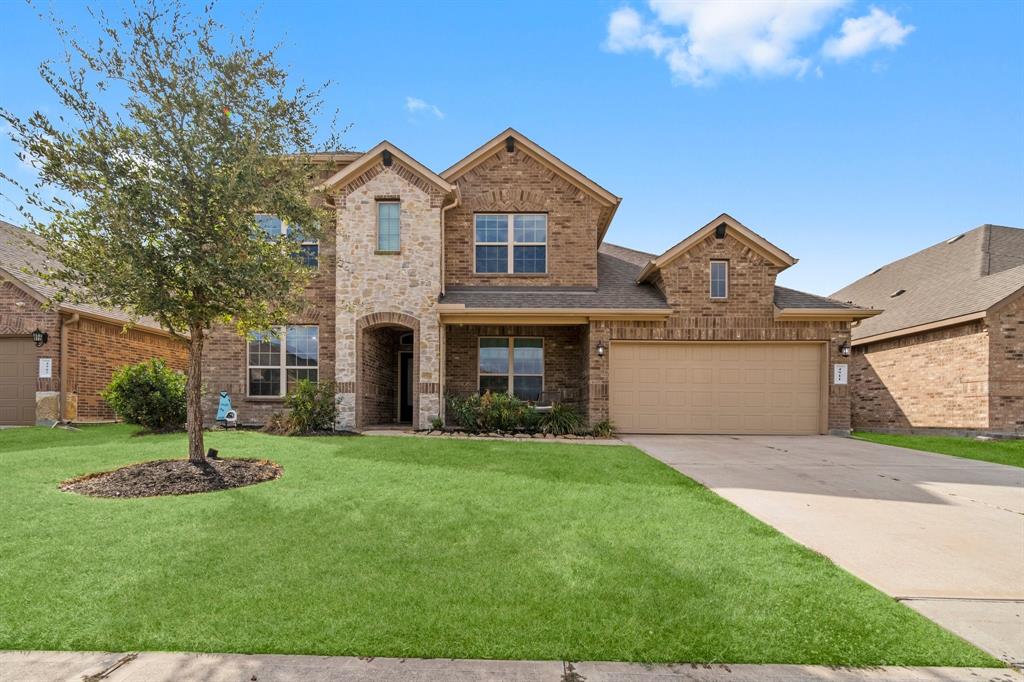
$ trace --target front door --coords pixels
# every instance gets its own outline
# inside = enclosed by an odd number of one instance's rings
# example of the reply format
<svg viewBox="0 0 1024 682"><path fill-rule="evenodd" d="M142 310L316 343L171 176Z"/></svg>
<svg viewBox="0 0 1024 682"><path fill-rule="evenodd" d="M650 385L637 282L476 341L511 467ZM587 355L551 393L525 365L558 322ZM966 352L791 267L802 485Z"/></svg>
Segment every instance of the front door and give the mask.
<svg viewBox="0 0 1024 682"><path fill-rule="evenodd" d="M402 352L400 355L400 378L399 405L399 421L405 423L411 423L413 419L413 357L412 353Z"/></svg>

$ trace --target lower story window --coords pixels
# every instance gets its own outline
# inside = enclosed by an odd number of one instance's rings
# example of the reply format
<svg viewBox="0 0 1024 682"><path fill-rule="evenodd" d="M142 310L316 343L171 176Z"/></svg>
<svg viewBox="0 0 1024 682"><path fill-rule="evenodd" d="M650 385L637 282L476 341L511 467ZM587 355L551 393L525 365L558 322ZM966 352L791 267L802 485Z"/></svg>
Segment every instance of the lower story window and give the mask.
<svg viewBox="0 0 1024 682"><path fill-rule="evenodd" d="M285 395L290 387L302 379L318 382L318 326L288 326L265 332L258 332L251 336L248 343L248 395L256 397L265 396L277 397Z"/></svg>
<svg viewBox="0 0 1024 682"><path fill-rule="evenodd" d="M544 382L544 351L542 338L518 337L481 337L479 341L479 389L481 393L488 391L508 393L526 401L536 401L541 399Z"/></svg>

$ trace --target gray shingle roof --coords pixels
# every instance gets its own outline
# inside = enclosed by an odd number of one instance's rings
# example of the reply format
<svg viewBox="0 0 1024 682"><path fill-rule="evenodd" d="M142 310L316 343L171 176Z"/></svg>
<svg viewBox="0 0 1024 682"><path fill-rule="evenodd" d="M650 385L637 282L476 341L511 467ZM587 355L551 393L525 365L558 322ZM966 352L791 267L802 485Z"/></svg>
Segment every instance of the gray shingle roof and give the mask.
<svg viewBox="0 0 1024 682"><path fill-rule="evenodd" d="M636 285L635 280L642 267L604 252L598 252L598 285L597 289L578 287L478 287L450 286L439 302L447 304L463 304L468 308L510 308L523 309L546 308L599 309L633 309L668 310L669 306L656 288L650 285Z"/></svg>
<svg viewBox="0 0 1024 682"><path fill-rule="evenodd" d="M0 220L0 267L19 280L22 284L35 291L48 300L53 298L59 291L58 287L43 280L35 272L50 270L49 261L36 249L42 245L42 240L38 235ZM61 304L61 308L85 314L108 318L125 323L132 322L132 318L127 312L117 308L109 309L90 304L66 301ZM153 318L143 317L133 320L136 327L162 330L159 322Z"/></svg>
<svg viewBox="0 0 1024 682"><path fill-rule="evenodd" d="M834 298L863 306L884 309L882 314L863 321L852 330L854 340L984 311L1018 291L1024 288L1024 229L990 225L983 225L952 239L937 244L884 266L833 294ZM903 293L893 296L900 289Z"/></svg>
<svg viewBox="0 0 1024 682"><path fill-rule="evenodd" d="M776 307L781 308L839 309L855 309L859 307L833 299L778 286L774 290L774 303Z"/></svg>

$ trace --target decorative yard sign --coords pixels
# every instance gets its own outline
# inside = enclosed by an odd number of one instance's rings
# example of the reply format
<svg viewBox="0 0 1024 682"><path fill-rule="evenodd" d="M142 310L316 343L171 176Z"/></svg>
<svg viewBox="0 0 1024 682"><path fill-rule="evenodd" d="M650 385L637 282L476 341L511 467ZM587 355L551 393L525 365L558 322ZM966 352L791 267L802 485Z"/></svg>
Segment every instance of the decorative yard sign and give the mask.
<svg viewBox="0 0 1024 682"><path fill-rule="evenodd" d="M39 370L38 377L42 379L48 379L52 378L52 358L39 358Z"/></svg>
<svg viewBox="0 0 1024 682"><path fill-rule="evenodd" d="M848 382L848 364L834 364L834 384L839 385L846 385Z"/></svg>

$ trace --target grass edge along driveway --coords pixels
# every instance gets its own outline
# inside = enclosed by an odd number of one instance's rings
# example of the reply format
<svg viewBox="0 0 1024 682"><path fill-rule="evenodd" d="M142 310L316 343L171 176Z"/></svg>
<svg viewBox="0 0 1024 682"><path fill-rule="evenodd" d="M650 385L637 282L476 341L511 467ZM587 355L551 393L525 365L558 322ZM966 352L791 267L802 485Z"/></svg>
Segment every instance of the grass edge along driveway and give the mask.
<svg viewBox="0 0 1024 682"><path fill-rule="evenodd" d="M1024 468L1024 439L1011 440L1007 439L980 440L964 437L893 434L856 431L853 436L859 439L882 444L976 460Z"/></svg>
<svg viewBox="0 0 1024 682"><path fill-rule="evenodd" d="M183 456L184 435L135 437L132 427L88 427L79 432L39 429L0 430L0 512L5 520L0 545L0 649L151 650L449 658L818 664L856 666L899 665L1000 666L998 661L867 585L677 472L631 447L373 437L295 439L251 433L209 433L209 444L226 456L269 458L284 466L281 479L255 486L193 496L122 500L87 498L57 491L59 480L147 459Z"/></svg>

